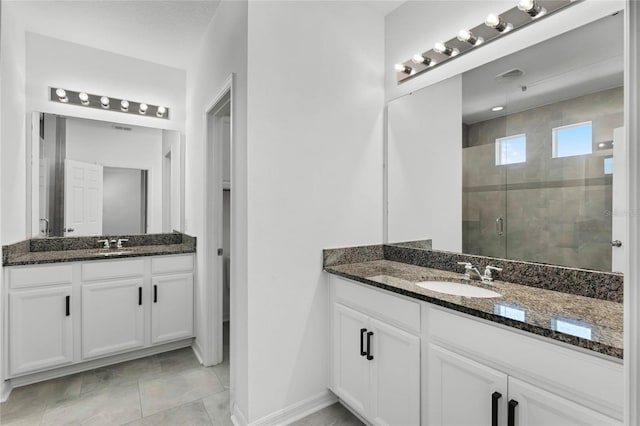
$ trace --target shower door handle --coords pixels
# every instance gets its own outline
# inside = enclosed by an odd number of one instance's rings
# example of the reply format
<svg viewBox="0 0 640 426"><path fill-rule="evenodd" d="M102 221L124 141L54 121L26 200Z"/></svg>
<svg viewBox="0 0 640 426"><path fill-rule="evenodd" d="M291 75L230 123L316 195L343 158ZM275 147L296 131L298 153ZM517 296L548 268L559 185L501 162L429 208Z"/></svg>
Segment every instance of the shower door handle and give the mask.
<svg viewBox="0 0 640 426"><path fill-rule="evenodd" d="M496 231L497 235L502 236L504 233L504 221L502 217L498 217L496 220Z"/></svg>

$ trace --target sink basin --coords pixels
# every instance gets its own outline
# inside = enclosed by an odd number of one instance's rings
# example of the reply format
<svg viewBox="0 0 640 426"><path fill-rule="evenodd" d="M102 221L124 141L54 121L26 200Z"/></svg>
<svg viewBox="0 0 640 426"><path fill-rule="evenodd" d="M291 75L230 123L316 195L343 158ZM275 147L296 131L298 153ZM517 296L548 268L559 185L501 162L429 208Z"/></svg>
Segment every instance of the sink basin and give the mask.
<svg viewBox="0 0 640 426"><path fill-rule="evenodd" d="M101 253L103 256L107 257L111 257L118 256L130 253L132 251L128 250L122 250L118 251L113 251Z"/></svg>
<svg viewBox="0 0 640 426"><path fill-rule="evenodd" d="M418 282L417 285L422 288L433 291L453 295L476 298L492 298L501 297L501 295L494 291L471 285L454 282L440 281L426 281L422 282Z"/></svg>

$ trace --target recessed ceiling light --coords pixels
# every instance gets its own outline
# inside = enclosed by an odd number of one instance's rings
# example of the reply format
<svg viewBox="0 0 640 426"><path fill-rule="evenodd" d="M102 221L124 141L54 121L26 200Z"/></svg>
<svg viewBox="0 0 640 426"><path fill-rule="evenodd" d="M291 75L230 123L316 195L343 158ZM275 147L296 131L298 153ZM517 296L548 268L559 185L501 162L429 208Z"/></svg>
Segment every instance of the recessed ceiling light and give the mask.
<svg viewBox="0 0 640 426"><path fill-rule="evenodd" d="M491 110L493 112L498 112L503 110L504 108L504 106L494 106L496 107L492 107Z"/></svg>

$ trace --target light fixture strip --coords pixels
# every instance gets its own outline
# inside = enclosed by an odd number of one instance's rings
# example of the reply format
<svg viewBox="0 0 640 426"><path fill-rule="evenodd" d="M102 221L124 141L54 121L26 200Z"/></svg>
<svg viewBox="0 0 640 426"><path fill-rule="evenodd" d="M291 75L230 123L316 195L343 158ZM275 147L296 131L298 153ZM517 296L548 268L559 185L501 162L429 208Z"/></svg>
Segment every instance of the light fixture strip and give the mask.
<svg viewBox="0 0 640 426"><path fill-rule="evenodd" d="M414 58L422 56L427 59L423 62L410 59L402 63L396 64L396 79L398 83L435 68L470 51L485 45L494 40L509 34L534 22L545 18L569 6L583 0L534 0L535 7L545 11L545 12L534 17L528 12L516 6L496 16L505 22L508 27L506 31L500 31L483 23L473 28L463 30L471 34L476 39L482 40L482 43L472 43L462 40L457 36L441 44L457 53L452 55L433 49L423 52L416 52ZM517 2L522 7L523 1Z"/></svg>
<svg viewBox="0 0 640 426"><path fill-rule="evenodd" d="M164 106L145 103L105 96L92 94L54 87L50 87L50 101L60 103L123 113L139 116L146 116L156 118L169 119L169 108ZM64 94L64 96L59 95Z"/></svg>

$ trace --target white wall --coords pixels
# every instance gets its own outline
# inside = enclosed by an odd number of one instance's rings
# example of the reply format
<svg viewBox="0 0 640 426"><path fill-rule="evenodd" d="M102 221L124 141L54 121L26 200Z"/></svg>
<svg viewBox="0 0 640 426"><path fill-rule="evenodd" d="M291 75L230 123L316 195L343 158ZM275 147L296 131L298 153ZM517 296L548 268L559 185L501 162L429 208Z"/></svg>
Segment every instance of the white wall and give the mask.
<svg viewBox="0 0 640 426"><path fill-rule="evenodd" d="M1 226L2 244L8 244L24 239L26 234L26 189L27 185L26 176L26 153L25 76L25 37L12 8L12 3L4 1L2 5L1 40L0 52L1 70L1 84L2 96L0 100L2 113L1 117L0 154L2 161L0 165L2 185L0 189L3 209Z"/></svg>
<svg viewBox="0 0 640 426"><path fill-rule="evenodd" d="M403 62L411 58L413 54L431 49L435 42L454 38L460 28L471 28L481 24L489 13L500 13L514 7L516 1L508 0L476 1L424 0L420 1L408 1L386 16L385 55L385 96L388 101L420 88L445 79L565 32L624 8L624 0L588 0L574 4L570 8L492 42L458 58L400 84L396 83L395 63Z"/></svg>
<svg viewBox="0 0 640 426"><path fill-rule="evenodd" d="M184 130L185 116L185 96L186 72L181 70L101 50L32 33L26 33L26 86L27 112L36 111L144 126L180 130ZM88 108L49 101L49 87L62 87L67 89L166 106L170 109L170 120L165 120L154 117L119 113L114 111Z"/></svg>
<svg viewBox="0 0 640 426"><path fill-rule="evenodd" d="M128 126L131 130L127 131L114 128L114 124L100 121L69 118L66 121L66 158L84 162L95 163L110 167L142 169L148 170L148 218L147 227L148 233L162 233L162 130L142 127Z"/></svg>
<svg viewBox="0 0 640 426"><path fill-rule="evenodd" d="M461 252L462 246L462 76L456 76L388 103L388 158L387 162L388 184L388 243L432 239L433 249Z"/></svg>
<svg viewBox="0 0 640 426"><path fill-rule="evenodd" d="M246 414L248 403L248 347L247 300L247 221L246 178L247 172L246 137L247 121L246 117L247 87L247 1L222 1L201 42L187 71L186 171L185 182L186 193L185 232L198 237L197 268L196 345L203 349L209 342L202 332L208 307L204 306L202 295L206 287L214 285L203 277L204 253L205 206L204 171L205 125L205 110L214 99L231 73L235 74L232 132L234 141L232 152L234 163L232 178L234 188L232 207L235 214L232 220L232 231L235 237L231 251L232 296L235 291L234 320L232 324L231 349L233 361L231 378L232 394L238 411Z"/></svg>
<svg viewBox="0 0 640 426"><path fill-rule="evenodd" d="M322 248L382 243L383 68L384 18L363 1L249 2L248 150L249 346L249 422L255 421L294 404L326 392L328 373L328 340L327 277L322 271ZM237 181L232 179L235 192Z"/></svg>

